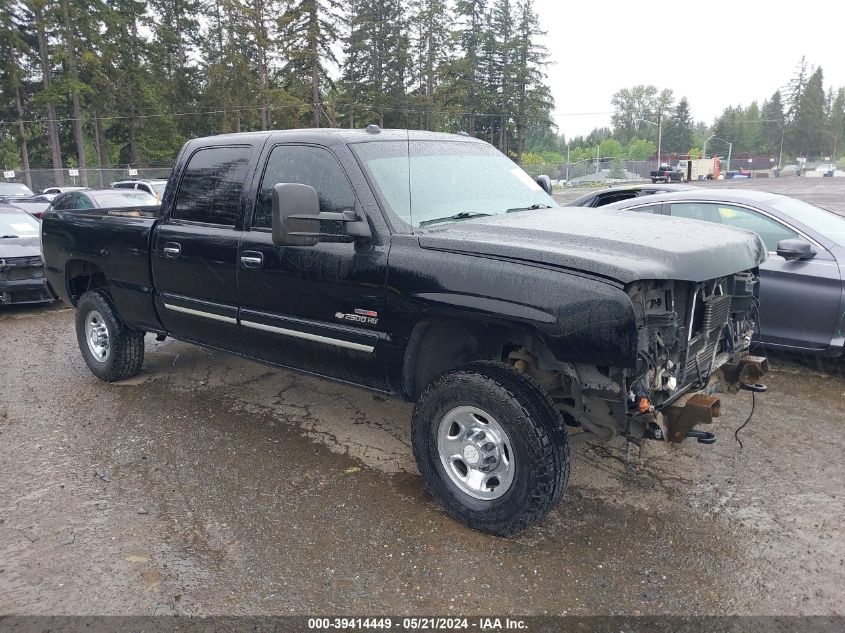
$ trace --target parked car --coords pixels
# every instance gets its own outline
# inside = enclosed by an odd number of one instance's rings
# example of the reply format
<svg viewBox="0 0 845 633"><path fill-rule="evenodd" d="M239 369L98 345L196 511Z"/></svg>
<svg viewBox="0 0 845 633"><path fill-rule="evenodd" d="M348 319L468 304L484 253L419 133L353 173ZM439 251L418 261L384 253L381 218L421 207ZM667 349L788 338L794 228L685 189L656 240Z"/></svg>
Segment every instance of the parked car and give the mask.
<svg viewBox="0 0 845 633"><path fill-rule="evenodd" d="M729 171L724 174L725 178L729 180L740 179L748 179L752 178L752 172L746 168L738 168L737 170L733 170Z"/></svg>
<svg viewBox="0 0 845 633"><path fill-rule="evenodd" d="M47 288L39 238L39 222L24 211L12 205L0 203L0 305L47 302L55 300Z"/></svg>
<svg viewBox="0 0 845 633"><path fill-rule="evenodd" d="M25 211L38 219L39 219L50 203L50 197L39 194L35 194L25 185L18 183L4 182L0 182L0 202L5 202Z"/></svg>
<svg viewBox="0 0 845 633"><path fill-rule="evenodd" d="M567 207L598 207L629 199L650 195L657 193L681 191L696 189L692 186L679 184L636 184L609 188L591 192L573 200L565 203Z"/></svg>
<svg viewBox="0 0 845 633"><path fill-rule="evenodd" d="M13 202L18 199L23 199L30 198L35 195L30 188L23 184L11 182L0 182L0 201Z"/></svg>
<svg viewBox="0 0 845 633"><path fill-rule="evenodd" d="M675 182L682 182L685 177L685 173L669 165L661 165L658 169L650 172L650 176L652 184L660 182L666 183Z"/></svg>
<svg viewBox="0 0 845 633"><path fill-rule="evenodd" d="M86 187L76 186L54 186L46 188L42 191L42 194L51 195L57 195L61 193L86 189Z"/></svg>
<svg viewBox="0 0 845 633"><path fill-rule="evenodd" d="M111 184L111 188L128 189L134 189L147 192L156 197L160 202L168 181L165 179L156 179L152 180L129 180L119 181Z"/></svg>
<svg viewBox="0 0 845 633"><path fill-rule="evenodd" d="M825 176L833 176L836 171L836 165L832 163L824 163L816 166L814 170L818 175Z"/></svg>
<svg viewBox="0 0 845 633"><path fill-rule="evenodd" d="M227 135L191 140L180 151L162 211L121 218L102 208L82 215L54 208L45 215L42 234L49 281L58 294L76 307L77 341L88 368L102 380L115 381L135 375L143 365L145 333L173 337L415 401L411 432L414 455L426 485L450 515L479 530L509 536L540 520L562 496L571 466L565 422L596 440L613 438L714 441L713 435L692 427L719 414L718 385L751 386L766 369L765 359L748 357L756 269L766 257L762 240L751 232L719 227L703 233L699 224L670 218L560 209L542 186L491 145L467 136L383 130L371 125L367 130L295 130Z"/></svg>
<svg viewBox="0 0 845 633"><path fill-rule="evenodd" d="M771 256L760 267L761 284L759 290L760 316L756 340L767 347L837 356L842 355L845 340L845 218L791 197L756 191L728 189L712 190L708 189L656 195L644 200L629 200L615 204L608 208L668 215L698 220L755 231L763 240Z"/></svg>
<svg viewBox="0 0 845 633"><path fill-rule="evenodd" d="M150 194L144 191L131 191L108 189L88 189L63 193L56 197L51 204L51 209L60 210L80 210L106 208L121 208L155 206L159 204L158 200Z"/></svg>
<svg viewBox="0 0 845 633"><path fill-rule="evenodd" d="M796 164L791 164L783 166L778 172L776 169L776 177L791 177L800 176L800 166Z"/></svg>

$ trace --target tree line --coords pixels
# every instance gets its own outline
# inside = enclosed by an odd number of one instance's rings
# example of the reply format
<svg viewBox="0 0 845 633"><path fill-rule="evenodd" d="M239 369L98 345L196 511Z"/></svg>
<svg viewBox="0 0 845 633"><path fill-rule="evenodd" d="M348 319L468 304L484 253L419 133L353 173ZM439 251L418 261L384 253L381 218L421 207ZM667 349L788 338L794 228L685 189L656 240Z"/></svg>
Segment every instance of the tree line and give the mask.
<svg viewBox="0 0 845 633"><path fill-rule="evenodd" d="M255 0L0 0L0 163L7 168L52 167L60 184L66 167L78 167L83 184L88 164L146 166L172 163L179 148L188 138L217 133L302 127L363 127L372 123L385 127L464 132L488 141L518 160L535 139L556 139L551 120L553 101L544 80L548 53L538 42L543 33L531 0Z"/></svg>
<svg viewBox="0 0 845 633"><path fill-rule="evenodd" d="M708 140L707 155L726 154L730 142L735 156L769 156L775 164L794 163L799 156L814 160L845 158L845 88L825 87L822 67L811 67L803 57L789 82L762 102L726 107L711 125L693 119L689 102L684 96L677 101L672 90L661 90L653 85L640 85L619 90L613 96L611 126L594 129L589 135L571 138L564 146L569 152L571 162L594 159L598 151L601 156L619 159L644 160L652 158L657 150L659 122L662 130L661 148L663 155L701 155Z"/></svg>

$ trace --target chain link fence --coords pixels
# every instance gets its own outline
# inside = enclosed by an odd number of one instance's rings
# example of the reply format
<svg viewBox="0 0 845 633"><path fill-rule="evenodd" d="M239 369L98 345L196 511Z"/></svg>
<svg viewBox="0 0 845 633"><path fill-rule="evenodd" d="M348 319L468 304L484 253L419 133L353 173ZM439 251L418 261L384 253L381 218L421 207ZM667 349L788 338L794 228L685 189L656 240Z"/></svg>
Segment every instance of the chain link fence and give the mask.
<svg viewBox="0 0 845 633"><path fill-rule="evenodd" d="M650 179L650 172L657 169L659 165L657 161L615 161L607 159L600 159L599 161L593 160L562 164L546 163L533 163L520 165L528 174L535 178L540 175L548 175L554 184L571 186L588 185L610 185L615 183L634 182Z"/></svg>
<svg viewBox="0 0 845 633"><path fill-rule="evenodd" d="M88 167L86 171L88 188L109 188L112 183L122 180L131 179L167 179L171 171L171 166L133 169L133 173L126 167L119 168L111 167ZM14 178L4 178L1 182L12 182L28 185L34 192L39 193L49 187L59 186L59 180L53 168L36 168L30 170L28 180L24 171L15 171ZM84 186L83 179L79 176L70 176L70 170L65 169L61 171L64 182L63 186Z"/></svg>

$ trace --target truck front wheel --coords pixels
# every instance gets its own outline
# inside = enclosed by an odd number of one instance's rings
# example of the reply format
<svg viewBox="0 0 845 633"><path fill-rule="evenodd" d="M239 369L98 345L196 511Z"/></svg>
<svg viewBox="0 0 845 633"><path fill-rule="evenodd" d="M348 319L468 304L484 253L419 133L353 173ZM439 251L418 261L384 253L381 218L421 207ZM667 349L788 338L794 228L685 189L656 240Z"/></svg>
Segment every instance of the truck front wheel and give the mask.
<svg viewBox="0 0 845 633"><path fill-rule="evenodd" d="M419 398L413 414L412 427L413 448L419 470L430 492L452 517L474 529L501 536L512 536L541 520L560 498L567 484L570 470L570 456L566 430L548 397L528 376L507 365L479 361L444 375L432 383Z"/></svg>
<svg viewBox="0 0 845 633"><path fill-rule="evenodd" d="M78 344L87 365L91 372L103 381L112 382L130 378L140 371L144 357L144 333L127 327L122 321L107 292L99 289L85 292L78 301L76 317L76 328Z"/></svg>

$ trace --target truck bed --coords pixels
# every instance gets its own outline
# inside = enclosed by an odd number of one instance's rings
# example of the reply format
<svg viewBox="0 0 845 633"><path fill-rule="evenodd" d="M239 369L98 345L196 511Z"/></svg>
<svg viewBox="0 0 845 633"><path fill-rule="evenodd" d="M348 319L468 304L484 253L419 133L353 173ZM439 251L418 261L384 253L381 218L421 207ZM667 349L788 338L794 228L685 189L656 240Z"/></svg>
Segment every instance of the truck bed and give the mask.
<svg viewBox="0 0 845 633"><path fill-rule="evenodd" d="M153 307L152 295L153 289L150 261L152 231L160 215L160 207L112 208L90 210L48 211L42 221L42 245L48 282L55 293L66 302L73 303L71 288L67 287L68 270L78 271L81 266L96 266L105 277L116 306L122 315L132 315L131 326L150 331L159 331L162 327Z"/></svg>

